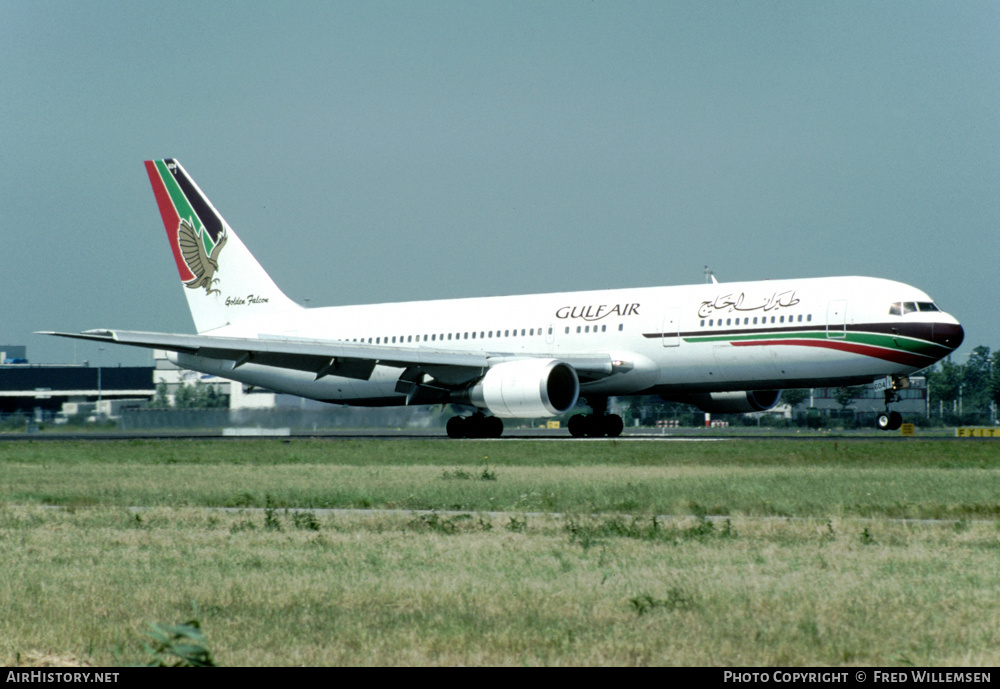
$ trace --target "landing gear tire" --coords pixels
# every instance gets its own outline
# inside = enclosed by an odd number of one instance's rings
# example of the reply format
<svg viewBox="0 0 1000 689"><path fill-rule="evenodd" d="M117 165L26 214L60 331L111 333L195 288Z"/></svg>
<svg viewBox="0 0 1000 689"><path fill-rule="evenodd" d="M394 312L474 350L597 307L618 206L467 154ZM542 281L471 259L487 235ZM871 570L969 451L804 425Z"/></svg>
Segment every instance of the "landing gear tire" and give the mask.
<svg viewBox="0 0 1000 689"><path fill-rule="evenodd" d="M501 438L504 428L501 418L493 416L488 417L482 414L476 414L469 417L452 417L446 424L447 435L451 438Z"/></svg>
<svg viewBox="0 0 1000 689"><path fill-rule="evenodd" d="M878 414L876 420L876 425L879 430L893 431L899 429L902 424L902 417L900 413L895 411L888 411Z"/></svg>
<svg viewBox="0 0 1000 689"><path fill-rule="evenodd" d="M457 439L466 437L466 427L468 424L468 420L464 417L455 416L449 419L446 425L446 431L449 438Z"/></svg>
<svg viewBox="0 0 1000 689"><path fill-rule="evenodd" d="M624 421L618 414L610 414L605 417L605 425L606 435L609 437L619 437L622 433L624 429Z"/></svg>
<svg viewBox="0 0 1000 689"><path fill-rule="evenodd" d="M483 430L483 435L480 437L493 438L499 438L502 436L504 428L502 420L500 418L493 416L488 417L484 417Z"/></svg>
<svg viewBox="0 0 1000 689"><path fill-rule="evenodd" d="M619 437L624 429L624 423L620 416L613 414L577 414L570 418L567 426L572 437Z"/></svg>

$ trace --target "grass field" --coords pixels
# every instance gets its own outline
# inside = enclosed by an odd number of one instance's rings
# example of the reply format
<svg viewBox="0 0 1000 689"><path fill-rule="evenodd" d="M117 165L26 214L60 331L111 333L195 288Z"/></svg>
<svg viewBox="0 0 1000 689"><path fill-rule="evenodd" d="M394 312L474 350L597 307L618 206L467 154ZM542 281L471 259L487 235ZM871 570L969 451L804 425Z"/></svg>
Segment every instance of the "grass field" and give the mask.
<svg viewBox="0 0 1000 689"><path fill-rule="evenodd" d="M0 443L0 663L29 663L58 658L101 665L148 662L149 625L198 618L216 662L227 665L390 664L996 665L1000 655L1000 443L941 441L505 442L248 440ZM396 512L318 512L320 508L394 508Z"/></svg>

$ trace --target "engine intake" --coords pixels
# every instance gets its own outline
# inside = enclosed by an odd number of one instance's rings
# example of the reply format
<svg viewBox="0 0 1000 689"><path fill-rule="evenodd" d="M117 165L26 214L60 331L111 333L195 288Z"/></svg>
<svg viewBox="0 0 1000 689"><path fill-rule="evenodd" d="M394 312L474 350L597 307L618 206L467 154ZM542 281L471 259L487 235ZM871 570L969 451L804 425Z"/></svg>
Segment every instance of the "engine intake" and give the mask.
<svg viewBox="0 0 1000 689"><path fill-rule="evenodd" d="M482 379L468 391L468 401L475 406L488 409L495 416L505 418L523 418L555 416L567 412L576 404L579 394L579 379L574 369L566 363L553 359L527 359L502 363L490 368Z"/></svg>

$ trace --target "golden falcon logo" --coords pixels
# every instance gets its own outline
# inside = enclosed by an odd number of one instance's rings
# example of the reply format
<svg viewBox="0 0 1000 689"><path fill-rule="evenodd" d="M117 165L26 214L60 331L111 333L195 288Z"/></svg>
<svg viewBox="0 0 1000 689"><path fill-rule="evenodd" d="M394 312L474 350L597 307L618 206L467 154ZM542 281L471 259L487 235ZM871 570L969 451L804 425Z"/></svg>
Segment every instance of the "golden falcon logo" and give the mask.
<svg viewBox="0 0 1000 689"><path fill-rule="evenodd" d="M181 219L178 229L178 241L184 261L195 278L185 283L186 287L193 289L204 288L207 294L222 293L217 289L212 286L220 280L213 277L219 267L218 257L227 240L227 235L224 230L217 242L213 246L211 237L204 230L198 231L190 220Z"/></svg>

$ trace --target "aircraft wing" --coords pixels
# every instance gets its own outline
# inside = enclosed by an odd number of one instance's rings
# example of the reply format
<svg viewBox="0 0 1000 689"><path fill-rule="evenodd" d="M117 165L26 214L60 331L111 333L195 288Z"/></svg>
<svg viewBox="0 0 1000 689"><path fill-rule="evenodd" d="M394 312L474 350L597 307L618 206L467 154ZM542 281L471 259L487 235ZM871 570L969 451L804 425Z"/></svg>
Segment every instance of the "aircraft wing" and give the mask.
<svg viewBox="0 0 1000 689"><path fill-rule="evenodd" d="M472 381L482 376L489 367L509 361L528 358L542 358L542 355L527 355L510 352L471 352L420 347L399 347L276 336L248 338L177 334L120 330L90 330L80 333L69 333L46 331L40 334L120 344L185 353L206 358L234 361L234 369L248 363L316 373L316 379L331 375L363 380L369 379L376 365L421 370L453 384ZM613 374L614 366L609 354L590 355L550 356L573 366L581 379L594 380Z"/></svg>

